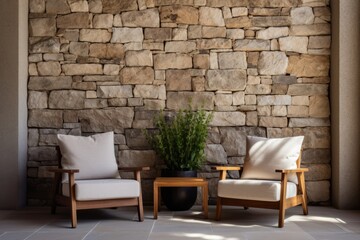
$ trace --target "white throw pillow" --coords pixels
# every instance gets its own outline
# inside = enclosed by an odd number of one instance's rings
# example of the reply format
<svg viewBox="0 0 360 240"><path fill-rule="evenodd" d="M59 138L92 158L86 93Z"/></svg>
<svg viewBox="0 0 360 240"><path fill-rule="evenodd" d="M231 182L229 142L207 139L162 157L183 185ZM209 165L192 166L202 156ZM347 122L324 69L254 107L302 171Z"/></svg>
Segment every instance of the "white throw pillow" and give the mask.
<svg viewBox="0 0 360 240"><path fill-rule="evenodd" d="M80 169L79 173L75 173L75 179L95 179L116 178L120 178L114 152L114 136L113 132L108 132L106 133L98 134L86 137L80 136L65 135L59 134L57 135L61 153L62 155L62 159L61 164L64 169Z"/></svg>
<svg viewBox="0 0 360 240"><path fill-rule="evenodd" d="M241 176L242 179L258 179L277 180L281 180L281 173L276 173L275 169L293 169L297 168L296 162L300 155L301 154L302 144L304 136L281 138L270 138L272 139L252 136L247 136L247 150L243 172ZM295 173L288 175L288 180L297 184L297 178Z"/></svg>

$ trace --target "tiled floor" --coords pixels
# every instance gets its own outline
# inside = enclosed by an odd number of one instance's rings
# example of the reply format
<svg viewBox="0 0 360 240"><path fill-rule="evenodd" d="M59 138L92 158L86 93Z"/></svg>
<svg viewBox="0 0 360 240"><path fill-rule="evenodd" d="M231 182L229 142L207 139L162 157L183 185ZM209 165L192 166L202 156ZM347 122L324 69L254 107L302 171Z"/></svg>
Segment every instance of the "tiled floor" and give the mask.
<svg viewBox="0 0 360 240"><path fill-rule="evenodd" d="M99 210L88 210L79 212L79 221L77 229L71 229L69 215L67 209L60 209L58 215L49 215L49 208L32 208L16 211L0 211L0 240L79 240L95 240L99 239L108 240L181 240L185 239L194 240L224 240L261 239L320 240L340 240L360 239L360 211L342 211L326 207L309 207L309 216L303 216L301 208L297 207L287 210L285 227L281 229L277 228L277 211L271 210L257 209L253 208L246 210L233 207L224 208L222 221L218 222L214 221L215 208L211 205L208 220L203 219L199 207L194 207L191 211L179 212L170 212L163 209L159 214L158 220L152 220L152 208L148 207L145 211L145 221L141 223L137 222L137 216L135 208L126 208Z"/></svg>

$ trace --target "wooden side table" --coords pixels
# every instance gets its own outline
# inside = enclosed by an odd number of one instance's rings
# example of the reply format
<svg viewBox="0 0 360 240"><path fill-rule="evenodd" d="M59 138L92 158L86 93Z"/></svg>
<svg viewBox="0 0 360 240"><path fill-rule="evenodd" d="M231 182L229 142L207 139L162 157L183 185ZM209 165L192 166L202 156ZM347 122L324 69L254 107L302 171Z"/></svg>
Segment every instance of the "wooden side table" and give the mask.
<svg viewBox="0 0 360 240"><path fill-rule="evenodd" d="M158 215L158 209L160 208L161 200L159 188L164 187L201 187L202 189L202 196L203 198L202 205L205 218L208 218L208 181L202 178L198 178L178 177L160 177L155 179L153 187L154 191L154 219L157 219Z"/></svg>

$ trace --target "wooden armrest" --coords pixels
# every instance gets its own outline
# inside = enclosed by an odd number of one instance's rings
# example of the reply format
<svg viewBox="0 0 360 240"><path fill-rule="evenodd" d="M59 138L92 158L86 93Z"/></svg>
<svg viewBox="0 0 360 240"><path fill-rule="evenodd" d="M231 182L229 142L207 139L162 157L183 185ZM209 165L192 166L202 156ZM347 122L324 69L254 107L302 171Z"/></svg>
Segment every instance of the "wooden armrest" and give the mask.
<svg viewBox="0 0 360 240"><path fill-rule="evenodd" d="M51 169L47 170L50 172L59 173L78 173L79 171L79 169L62 169L58 168L56 169Z"/></svg>
<svg viewBox="0 0 360 240"><path fill-rule="evenodd" d="M279 169L275 170L275 172L286 173L296 173L307 172L310 170L307 168L298 168L296 169Z"/></svg>
<svg viewBox="0 0 360 240"><path fill-rule="evenodd" d="M150 167L118 167L118 170L121 171L145 171L150 170Z"/></svg>
<svg viewBox="0 0 360 240"><path fill-rule="evenodd" d="M230 170L239 170L242 168L238 166L214 166L210 168L213 170L223 171Z"/></svg>

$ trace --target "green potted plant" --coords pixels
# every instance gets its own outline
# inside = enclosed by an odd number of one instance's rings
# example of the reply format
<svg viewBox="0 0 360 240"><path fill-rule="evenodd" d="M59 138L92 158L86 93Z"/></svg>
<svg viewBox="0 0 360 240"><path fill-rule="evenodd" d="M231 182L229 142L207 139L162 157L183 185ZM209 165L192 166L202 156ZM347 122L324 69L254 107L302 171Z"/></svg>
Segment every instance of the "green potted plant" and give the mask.
<svg viewBox="0 0 360 240"><path fill-rule="evenodd" d="M213 115L202 110L193 111L190 107L189 109L179 111L172 117L166 116L162 111L155 118L156 131L152 132L147 131L146 134L148 141L158 155L165 163L167 169L163 169L161 175L164 177L197 177L197 171L201 166L205 158L204 150L206 145L206 140L208 133L208 127ZM196 200L197 193L197 189L193 187L180 187L178 188L162 188L162 198L168 209L175 211L186 210L192 207Z"/></svg>

